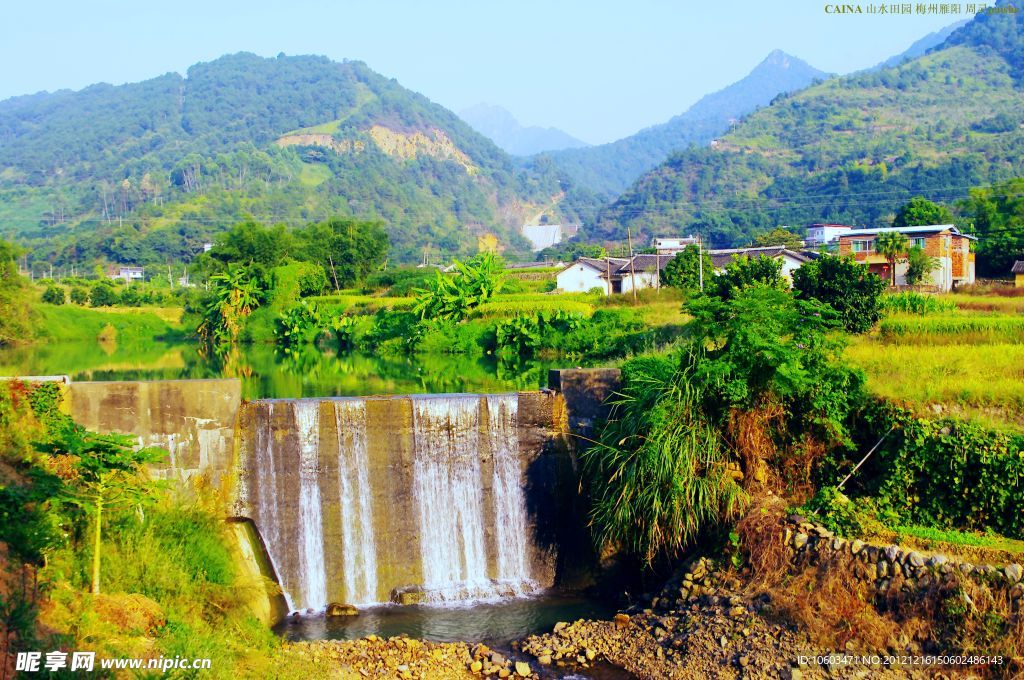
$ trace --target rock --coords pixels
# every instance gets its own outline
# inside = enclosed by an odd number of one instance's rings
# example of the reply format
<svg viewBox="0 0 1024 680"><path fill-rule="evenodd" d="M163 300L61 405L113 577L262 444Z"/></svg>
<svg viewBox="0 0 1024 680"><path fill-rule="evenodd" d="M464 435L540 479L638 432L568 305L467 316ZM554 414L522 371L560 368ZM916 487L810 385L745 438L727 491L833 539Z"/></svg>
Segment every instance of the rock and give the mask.
<svg viewBox="0 0 1024 680"><path fill-rule="evenodd" d="M802 532L798 532L793 539L793 547L798 550L802 549L807 543L809 538L807 535Z"/></svg>
<svg viewBox="0 0 1024 680"><path fill-rule="evenodd" d="M471 672L476 673L480 673L483 668L482 662L478 661L473 661L470 665Z"/></svg>
<svg viewBox="0 0 1024 680"><path fill-rule="evenodd" d="M894 545L891 545L884 548L884 552L885 556L888 561L893 562L898 561L900 557L900 550L898 546Z"/></svg>
<svg viewBox="0 0 1024 680"><path fill-rule="evenodd" d="M617 613L614 617L614 622L617 628L624 628L630 623L630 619L629 615L622 613Z"/></svg>
<svg viewBox="0 0 1024 680"><path fill-rule="evenodd" d="M515 662L515 670L517 674L523 677L529 677L532 671L528 663L520 661Z"/></svg>
<svg viewBox="0 0 1024 680"><path fill-rule="evenodd" d="M948 562L948 558L943 555L934 555L928 560L928 564L933 567L940 567Z"/></svg>
<svg viewBox="0 0 1024 680"><path fill-rule="evenodd" d="M551 664L551 655L542 655L537 658L539 663L546 666Z"/></svg>
<svg viewBox="0 0 1024 680"><path fill-rule="evenodd" d="M850 546L851 554L856 555L860 553L864 547L864 542L858 539L856 539L851 542Z"/></svg>
<svg viewBox="0 0 1024 680"><path fill-rule="evenodd" d="M1011 584L1015 584L1022 580L1022 565L1014 563L1006 566L1003 571L1006 578Z"/></svg>
<svg viewBox="0 0 1024 680"><path fill-rule="evenodd" d="M832 541L832 546L833 550L837 551L841 551L846 545L846 541L839 537L835 537Z"/></svg>
<svg viewBox="0 0 1024 680"><path fill-rule="evenodd" d="M492 652L490 655L490 662L497 666L504 666L506 663L506 658L501 654L497 652Z"/></svg>
<svg viewBox="0 0 1024 680"><path fill-rule="evenodd" d="M889 573L889 563L885 561L879 561L876 566L876 578L882 579L886 577Z"/></svg>
<svg viewBox="0 0 1024 680"><path fill-rule="evenodd" d="M327 617L353 616L357 616L359 613L358 609L352 605L333 602L327 605L325 613Z"/></svg>
<svg viewBox="0 0 1024 680"><path fill-rule="evenodd" d="M919 567L924 566L925 562L925 557L916 551L911 551L906 557L906 563L907 563L914 567Z"/></svg>

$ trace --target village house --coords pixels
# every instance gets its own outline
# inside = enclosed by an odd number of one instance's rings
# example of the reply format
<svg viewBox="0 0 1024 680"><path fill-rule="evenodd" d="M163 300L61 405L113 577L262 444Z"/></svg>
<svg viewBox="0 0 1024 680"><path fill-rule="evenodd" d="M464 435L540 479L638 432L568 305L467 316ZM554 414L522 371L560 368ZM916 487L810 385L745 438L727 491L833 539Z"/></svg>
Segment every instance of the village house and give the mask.
<svg viewBox="0 0 1024 680"><path fill-rule="evenodd" d="M627 293L646 288L658 288L660 284L660 273L675 255L643 254L627 258L580 258L567 266L556 275L557 290L561 292L585 292L597 288L605 295Z"/></svg>
<svg viewBox="0 0 1024 680"><path fill-rule="evenodd" d="M722 272L732 259L745 257L754 258L763 256L782 261L781 275L792 284L792 272L816 256L812 253L794 251L783 246L769 246L732 249L714 249L708 251L713 263L715 272Z"/></svg>
<svg viewBox="0 0 1024 680"><path fill-rule="evenodd" d="M820 223L808 226L806 232L805 245L810 248L833 245L837 243L840 236L847 233L853 229L852 226L837 224Z"/></svg>
<svg viewBox="0 0 1024 680"><path fill-rule="evenodd" d="M1011 273L1015 274L1015 287L1020 288L1024 288L1024 260L1015 262L1011 269Z"/></svg>
<svg viewBox="0 0 1024 680"><path fill-rule="evenodd" d="M116 273L110 276L111 279L123 279L125 282L144 281L144 267L126 266L120 266Z"/></svg>
<svg viewBox="0 0 1024 680"><path fill-rule="evenodd" d="M928 256L936 258L938 265L935 270L926 276L924 284L942 291L949 291L957 285L968 284L975 282L975 255L970 250L970 242L976 238L962 233L953 225L929 225L898 228L852 229L839 236L839 253L843 255L852 254L858 262L866 264L871 272L886 280L892 280L889 261L875 251L875 243L878 236L885 233L898 232L908 237L908 247L920 246ZM906 285L907 258L905 252L896 259L896 285Z"/></svg>
<svg viewBox="0 0 1024 680"><path fill-rule="evenodd" d="M688 245L695 245L699 243L699 238L692 236L684 237L675 237L671 238L659 237L653 237L651 246L658 255L673 255L683 251Z"/></svg>

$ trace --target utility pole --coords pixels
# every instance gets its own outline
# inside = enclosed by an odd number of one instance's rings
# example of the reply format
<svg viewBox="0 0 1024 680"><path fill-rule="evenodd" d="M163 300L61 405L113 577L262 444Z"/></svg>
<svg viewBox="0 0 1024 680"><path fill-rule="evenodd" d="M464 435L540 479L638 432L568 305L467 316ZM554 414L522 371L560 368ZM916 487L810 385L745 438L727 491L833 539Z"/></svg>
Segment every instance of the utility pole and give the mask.
<svg viewBox="0 0 1024 680"><path fill-rule="evenodd" d="M698 251L699 273L699 287L702 292L704 288L703 277L703 261L702 238L700 234L698 234Z"/></svg>
<svg viewBox="0 0 1024 680"><path fill-rule="evenodd" d="M631 239L631 232L629 227L627 225L627 235L630 261L631 283L632 292L635 305L637 301L637 295L635 273L634 258Z"/></svg>

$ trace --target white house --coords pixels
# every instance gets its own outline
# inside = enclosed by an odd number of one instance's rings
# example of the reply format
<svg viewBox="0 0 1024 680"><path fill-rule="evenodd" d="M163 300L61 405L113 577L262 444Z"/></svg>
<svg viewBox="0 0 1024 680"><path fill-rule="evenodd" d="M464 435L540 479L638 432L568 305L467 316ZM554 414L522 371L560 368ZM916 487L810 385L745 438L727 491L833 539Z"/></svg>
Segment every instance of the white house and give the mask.
<svg viewBox="0 0 1024 680"><path fill-rule="evenodd" d="M117 273L110 276L111 279L123 279L125 282L140 281L144 280L144 268L140 267L126 266L120 266Z"/></svg>
<svg viewBox="0 0 1024 680"><path fill-rule="evenodd" d="M817 247L830 244L837 242L840 236L847 233L853 229L851 226L838 224L812 224L807 228L806 243L807 247Z"/></svg>
<svg viewBox="0 0 1024 680"><path fill-rule="evenodd" d="M765 256L782 261L782 274L787 280L792 281L792 272L813 258L810 255L788 249L781 246L731 249L717 249L708 251L711 257L716 272L722 272L729 263L735 258L747 257L754 258Z"/></svg>
<svg viewBox="0 0 1024 680"><path fill-rule="evenodd" d="M560 271L556 276L558 292L585 292L595 288L599 289L606 295L631 292L635 289L656 288L660 286L660 271L673 259L674 255L643 254L627 258L580 258Z"/></svg>
<svg viewBox="0 0 1024 680"><path fill-rule="evenodd" d="M654 237L652 240L652 246L658 255L673 255L684 250L689 245L698 244L699 238L692 236L673 238Z"/></svg>

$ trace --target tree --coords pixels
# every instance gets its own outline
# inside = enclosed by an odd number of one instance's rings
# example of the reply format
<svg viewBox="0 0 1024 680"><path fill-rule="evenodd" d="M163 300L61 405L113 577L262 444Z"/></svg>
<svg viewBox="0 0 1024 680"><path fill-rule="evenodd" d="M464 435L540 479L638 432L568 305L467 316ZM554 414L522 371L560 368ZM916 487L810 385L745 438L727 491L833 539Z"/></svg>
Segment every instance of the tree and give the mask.
<svg viewBox="0 0 1024 680"><path fill-rule="evenodd" d="M260 290L255 280L246 268L236 265L230 265L226 271L210 276L211 291L201 310L202 320L197 329L198 334L208 349L212 349L219 354L227 353L236 343L243 319L260 305Z"/></svg>
<svg viewBox="0 0 1024 680"><path fill-rule="evenodd" d="M89 302L89 293L85 288L78 286L73 286L70 291L70 301L75 304L80 305L87 305Z"/></svg>
<svg viewBox="0 0 1024 680"><path fill-rule="evenodd" d="M901 233L894 231L889 232L884 232L878 235L875 240L875 251L880 255L886 258L889 264L891 277L891 285L896 286L896 262L900 255L906 253L909 245L909 241L908 237Z"/></svg>
<svg viewBox="0 0 1024 680"><path fill-rule="evenodd" d="M912 198L898 210L892 223L893 228L902 228L912 226L950 224L954 221L952 215L948 208L937 204L921 196L917 196Z"/></svg>
<svg viewBox="0 0 1024 680"><path fill-rule="evenodd" d="M757 247L782 246L794 250L800 250L803 246L803 240L800 236L780 227L759 235L752 241L752 246Z"/></svg>
<svg viewBox="0 0 1024 680"><path fill-rule="evenodd" d="M162 460L168 452L157 448L134 448L135 440L129 435L92 433L71 422L66 422L52 443L42 447L52 455L67 456L72 470L72 477L67 481L64 499L92 514L94 523L91 583L91 593L100 594L102 531L104 515L116 509L140 505L147 501L153 487L145 478L144 465Z"/></svg>
<svg viewBox="0 0 1024 680"><path fill-rule="evenodd" d="M0 346L14 345L32 338L32 316L29 301L29 289L23 277L19 274L16 261L22 251L15 246L0 239Z"/></svg>
<svg viewBox="0 0 1024 680"><path fill-rule="evenodd" d="M453 262L458 272L452 276L445 276L439 270L434 278L425 289L414 289L417 298L413 311L424 319L460 320L468 310L493 298L504 286L505 280L504 261L490 252L478 255L464 263L457 261Z"/></svg>
<svg viewBox="0 0 1024 680"><path fill-rule="evenodd" d="M92 307L111 306L117 304L119 297L112 284L107 281L101 281L94 284L90 290L90 303Z"/></svg>
<svg viewBox="0 0 1024 680"><path fill-rule="evenodd" d="M372 272L380 267L386 259L389 251L389 240L381 222L360 220L348 218L333 218L325 222L309 225L299 233L302 259L321 265L337 290L362 282Z"/></svg>
<svg viewBox="0 0 1024 680"><path fill-rule="evenodd" d="M868 331L878 322L880 315L879 297L886 287L886 282L868 271L867 266L857 263L852 256L823 255L805 264L793 272L793 286L796 297L805 300L815 300L827 304L837 312L840 320L846 330L852 333L863 333Z"/></svg>
<svg viewBox="0 0 1024 680"><path fill-rule="evenodd" d="M47 287L41 297L43 303L55 305L63 305L66 301L66 294L64 288L56 285Z"/></svg>
<svg viewBox="0 0 1024 680"><path fill-rule="evenodd" d="M939 267L939 263L938 259L927 255L921 246L912 246L907 254L908 266L906 274L906 280L908 284L916 286L921 284L925 278Z"/></svg>
<svg viewBox="0 0 1024 680"><path fill-rule="evenodd" d="M760 285L783 290L789 287L781 275L782 265L782 260L762 255L752 258L746 256L733 258L722 273L713 276L709 284L706 279L705 291L709 294L726 300L735 296L739 291L754 285Z"/></svg>
<svg viewBox="0 0 1024 680"><path fill-rule="evenodd" d="M661 280L662 284L688 291L700 290L701 284L701 259L703 259L703 279L708 282L713 277L714 267L710 254L695 245L688 245L671 260L661 272Z"/></svg>
<svg viewBox="0 0 1024 680"><path fill-rule="evenodd" d="M1015 260L1024 259L1024 178L1017 178L1001 184L969 190L969 199L961 204L961 208L973 224L979 239L977 243L977 267L979 276L996 277L1006 276Z"/></svg>

